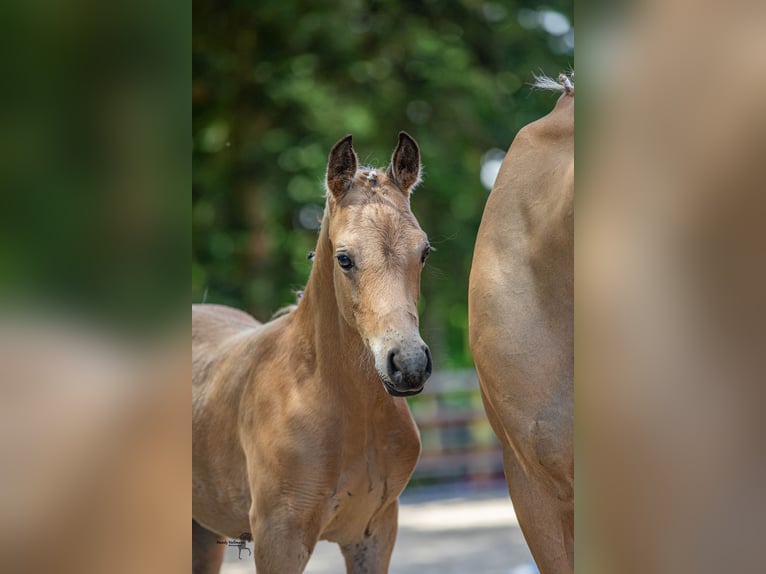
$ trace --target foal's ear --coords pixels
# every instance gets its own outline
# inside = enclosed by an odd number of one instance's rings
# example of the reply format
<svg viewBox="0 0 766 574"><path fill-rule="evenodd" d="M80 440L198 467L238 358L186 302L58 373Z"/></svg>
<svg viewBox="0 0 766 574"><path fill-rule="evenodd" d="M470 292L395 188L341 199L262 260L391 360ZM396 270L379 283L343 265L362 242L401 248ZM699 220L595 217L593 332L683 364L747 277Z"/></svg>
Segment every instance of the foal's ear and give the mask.
<svg viewBox="0 0 766 574"><path fill-rule="evenodd" d="M421 166L420 165L420 154L418 146L414 139L410 135L403 131L399 132L399 141L397 146L392 155L391 163L387 169L387 173L397 184L405 194L409 194L420 181Z"/></svg>
<svg viewBox="0 0 766 574"><path fill-rule="evenodd" d="M329 155L326 177L327 188L336 198L340 198L350 187L353 181L358 166L357 157L352 146L352 137L349 133L335 144Z"/></svg>

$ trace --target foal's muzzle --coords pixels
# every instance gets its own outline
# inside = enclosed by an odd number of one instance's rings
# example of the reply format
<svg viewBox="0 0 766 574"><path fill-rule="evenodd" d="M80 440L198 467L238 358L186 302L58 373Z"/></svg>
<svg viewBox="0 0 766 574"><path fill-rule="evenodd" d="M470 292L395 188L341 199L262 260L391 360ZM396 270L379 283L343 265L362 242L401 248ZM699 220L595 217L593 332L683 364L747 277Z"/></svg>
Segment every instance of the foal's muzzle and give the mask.
<svg viewBox="0 0 766 574"><path fill-rule="evenodd" d="M421 392L426 381L432 373L432 363L430 351L427 345L421 344L401 349L397 347L390 349L387 354L386 367L386 377L381 377L388 393L394 396L411 396Z"/></svg>

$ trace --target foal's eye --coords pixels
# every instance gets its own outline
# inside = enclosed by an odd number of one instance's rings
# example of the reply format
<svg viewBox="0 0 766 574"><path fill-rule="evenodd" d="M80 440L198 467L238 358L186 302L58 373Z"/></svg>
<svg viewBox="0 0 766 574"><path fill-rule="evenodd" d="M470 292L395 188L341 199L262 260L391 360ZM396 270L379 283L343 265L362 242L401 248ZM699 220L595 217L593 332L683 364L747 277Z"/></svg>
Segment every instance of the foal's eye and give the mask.
<svg viewBox="0 0 766 574"><path fill-rule="evenodd" d="M355 266L352 260L348 255L344 254L340 254L336 257L341 268L345 270L349 270Z"/></svg>
<svg viewBox="0 0 766 574"><path fill-rule="evenodd" d="M430 246L426 246L421 256L421 264L424 265L432 249Z"/></svg>

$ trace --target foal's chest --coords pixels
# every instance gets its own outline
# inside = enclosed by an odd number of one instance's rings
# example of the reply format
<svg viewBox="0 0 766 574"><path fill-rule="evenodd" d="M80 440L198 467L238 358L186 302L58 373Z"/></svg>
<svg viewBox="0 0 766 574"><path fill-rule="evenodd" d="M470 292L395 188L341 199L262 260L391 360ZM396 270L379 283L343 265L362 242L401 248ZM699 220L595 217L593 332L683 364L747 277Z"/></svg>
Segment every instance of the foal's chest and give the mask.
<svg viewBox="0 0 766 574"><path fill-rule="evenodd" d="M396 500L404 488L417 461L420 445L417 432L404 432L408 435L406 443L401 443L402 434L400 430L374 445L369 445L365 451L347 459L339 475L336 489L328 504L328 517L322 538L341 542L345 539L357 539L367 528L378 512Z"/></svg>

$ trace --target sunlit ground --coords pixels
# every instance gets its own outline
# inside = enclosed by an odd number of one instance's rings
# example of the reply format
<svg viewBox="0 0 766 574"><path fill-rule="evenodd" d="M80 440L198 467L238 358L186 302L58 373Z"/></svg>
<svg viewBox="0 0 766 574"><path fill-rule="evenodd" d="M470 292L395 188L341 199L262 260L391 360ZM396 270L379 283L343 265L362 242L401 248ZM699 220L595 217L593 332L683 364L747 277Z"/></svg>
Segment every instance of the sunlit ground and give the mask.
<svg viewBox="0 0 766 574"><path fill-rule="evenodd" d="M537 571L531 565L532 559L524 540L507 493L502 486L479 492L448 490L427 490L403 495L401 501L398 535L390 570L391 574L531 574ZM325 574L345 572L344 562L337 545L321 541L317 546L306 570L310 574ZM242 561L237 558L238 548L229 547L222 570L223 574L254 573L253 560L243 551Z"/></svg>

